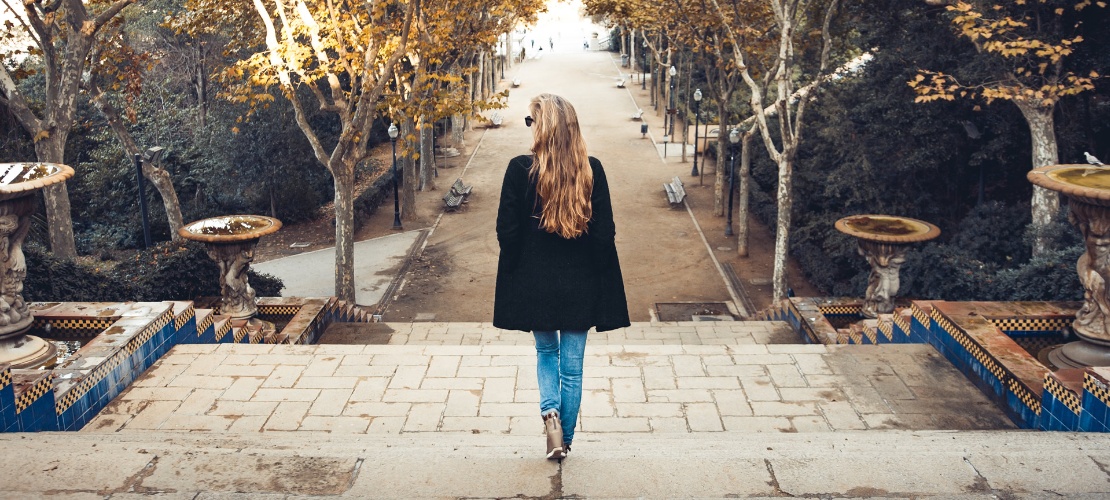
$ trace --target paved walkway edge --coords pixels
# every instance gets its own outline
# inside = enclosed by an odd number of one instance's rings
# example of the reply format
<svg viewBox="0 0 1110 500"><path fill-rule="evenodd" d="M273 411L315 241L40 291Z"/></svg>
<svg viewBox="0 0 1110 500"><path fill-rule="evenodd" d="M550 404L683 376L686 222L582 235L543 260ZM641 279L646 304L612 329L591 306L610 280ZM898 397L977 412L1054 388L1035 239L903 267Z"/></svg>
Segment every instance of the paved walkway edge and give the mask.
<svg viewBox="0 0 1110 500"><path fill-rule="evenodd" d="M723 434L697 438L630 435L590 436L576 442L571 456L561 464L542 459L543 437L416 433L387 437L303 433L274 435L153 432L103 434L53 433L0 435L0 445L11 451L0 466L0 488L9 498L37 494L83 498L162 494L191 499L198 493L237 493L270 498L339 496L344 498L489 497L558 498L575 495L589 497L649 497L824 496L1006 498L1032 497L1099 498L1110 489L1110 439L1106 435L1033 432L948 432L870 431L811 434Z"/></svg>

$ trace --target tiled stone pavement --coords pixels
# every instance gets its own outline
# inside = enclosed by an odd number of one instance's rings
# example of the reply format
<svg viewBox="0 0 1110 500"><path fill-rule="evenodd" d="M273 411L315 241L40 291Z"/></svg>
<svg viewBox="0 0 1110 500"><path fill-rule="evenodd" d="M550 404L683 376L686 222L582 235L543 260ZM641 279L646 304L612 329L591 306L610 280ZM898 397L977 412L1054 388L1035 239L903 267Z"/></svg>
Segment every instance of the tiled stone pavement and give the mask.
<svg viewBox="0 0 1110 500"><path fill-rule="evenodd" d="M421 432L527 435L541 434L534 354L529 334L496 330L487 324L384 324L393 331L389 345L178 345L84 428L83 432L146 431L312 432L386 434ZM1008 419L929 345L840 346L758 343L781 334L782 323L737 322L733 323L646 323L606 334L592 334L586 352L581 433L810 432L875 429L1012 429Z"/></svg>

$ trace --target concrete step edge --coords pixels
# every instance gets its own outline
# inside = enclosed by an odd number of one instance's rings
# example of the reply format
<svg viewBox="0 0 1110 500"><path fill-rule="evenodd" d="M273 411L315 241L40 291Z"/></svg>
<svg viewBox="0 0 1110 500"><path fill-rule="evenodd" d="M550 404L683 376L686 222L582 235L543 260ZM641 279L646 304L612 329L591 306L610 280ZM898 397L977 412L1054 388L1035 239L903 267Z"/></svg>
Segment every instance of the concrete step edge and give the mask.
<svg viewBox="0 0 1110 500"><path fill-rule="evenodd" d="M655 449L659 453L708 453L719 452L738 457L763 456L770 454L803 454L807 456L850 454L898 454L908 452L924 454L951 454L1004 452L1010 454L1026 451L1046 454L1071 450L1085 454L1110 454L1110 434L1024 431L928 431L868 430L827 433L738 433L734 432L670 434L650 433L583 433L575 444L599 453L624 453ZM0 442L9 445L36 443L42 445L57 443L63 448L77 448L115 443L119 445L170 448L257 449L264 453L304 452L310 449L340 453L368 448L427 449L532 449L541 438L538 424L536 435L509 435L436 432L381 435L333 434L306 432L232 433L207 433L164 431L131 431L112 433L85 432L69 433L52 432L0 434Z"/></svg>

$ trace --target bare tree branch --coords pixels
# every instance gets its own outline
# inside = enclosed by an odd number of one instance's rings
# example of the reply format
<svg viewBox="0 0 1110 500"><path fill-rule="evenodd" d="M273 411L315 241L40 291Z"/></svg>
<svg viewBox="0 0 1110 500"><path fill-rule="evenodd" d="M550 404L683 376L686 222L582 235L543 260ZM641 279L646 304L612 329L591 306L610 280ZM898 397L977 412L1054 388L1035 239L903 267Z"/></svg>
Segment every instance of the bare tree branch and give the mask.
<svg viewBox="0 0 1110 500"><path fill-rule="evenodd" d="M93 34L99 29L124 8L134 3L137 0L119 0L103 11L94 19L94 23Z"/></svg>
<svg viewBox="0 0 1110 500"><path fill-rule="evenodd" d="M0 91L3 91L5 101L4 103L23 126L26 131L34 137L43 129L43 124L30 108L4 65L0 63Z"/></svg>

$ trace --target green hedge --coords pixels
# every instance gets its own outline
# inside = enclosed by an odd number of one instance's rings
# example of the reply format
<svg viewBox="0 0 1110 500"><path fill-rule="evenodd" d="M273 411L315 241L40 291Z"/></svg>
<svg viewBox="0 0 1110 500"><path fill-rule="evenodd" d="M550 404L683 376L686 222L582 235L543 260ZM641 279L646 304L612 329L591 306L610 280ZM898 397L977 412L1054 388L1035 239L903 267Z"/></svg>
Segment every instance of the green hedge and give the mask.
<svg viewBox="0 0 1110 500"><path fill-rule="evenodd" d="M28 301L50 302L59 301L147 301L190 300L204 296L219 296L218 267L208 256L202 245L198 243L178 244L166 241L147 250L122 252L113 259L106 257L98 261L83 260L71 261L57 258L40 246L28 245L24 248L29 272L24 284L23 298ZM284 285L280 279L270 275L249 270L249 281L258 296L279 296Z"/></svg>

